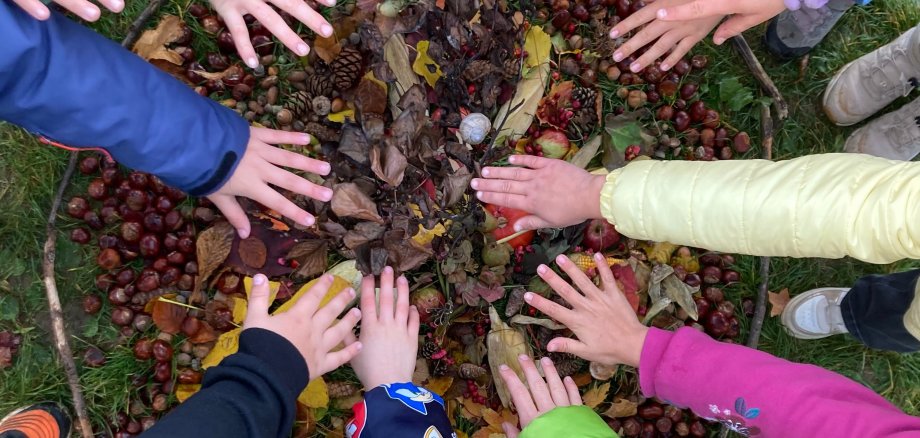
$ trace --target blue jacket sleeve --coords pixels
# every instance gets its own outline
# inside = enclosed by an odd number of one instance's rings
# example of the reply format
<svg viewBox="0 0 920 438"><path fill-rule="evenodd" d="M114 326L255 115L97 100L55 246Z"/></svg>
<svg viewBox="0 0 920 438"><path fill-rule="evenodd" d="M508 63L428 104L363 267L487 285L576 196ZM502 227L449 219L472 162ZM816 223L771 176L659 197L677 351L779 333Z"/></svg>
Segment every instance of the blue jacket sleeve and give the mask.
<svg viewBox="0 0 920 438"><path fill-rule="evenodd" d="M248 123L234 112L209 99L201 97L188 87L111 41L55 12L47 21L36 21L9 0L0 2L0 118L56 141L78 148L101 147L126 166L155 174L168 183L196 196L206 195L220 188L229 177L242 157L249 139Z"/></svg>
<svg viewBox="0 0 920 438"><path fill-rule="evenodd" d="M227 438L281 438L290 436L296 413L296 399L308 382L308 369L302 355L289 341L277 334L263 329L251 328L243 331L240 336L238 352L223 359L219 365L208 370L203 381L201 390L160 420L155 426L141 436L144 438L218 437Z"/></svg>

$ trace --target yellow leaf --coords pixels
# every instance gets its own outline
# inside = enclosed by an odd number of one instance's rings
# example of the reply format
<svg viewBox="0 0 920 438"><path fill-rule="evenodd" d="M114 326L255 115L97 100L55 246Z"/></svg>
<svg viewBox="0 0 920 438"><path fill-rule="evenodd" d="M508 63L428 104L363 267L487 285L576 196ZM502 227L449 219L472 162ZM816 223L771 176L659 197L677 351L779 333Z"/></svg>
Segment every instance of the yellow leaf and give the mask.
<svg viewBox="0 0 920 438"><path fill-rule="evenodd" d="M239 336L243 328L236 328L221 335L217 340L215 345L206 357L202 361L201 366L205 369L216 365L226 357L238 351L239 345Z"/></svg>
<svg viewBox="0 0 920 438"><path fill-rule="evenodd" d="M327 271L327 274L337 276L350 281L353 289L360 290L360 285L364 276L360 272L356 267L356 261L352 259L341 262L334 266Z"/></svg>
<svg viewBox="0 0 920 438"><path fill-rule="evenodd" d="M463 416L469 419L477 419L482 417L484 413L482 413L484 406L480 404L476 403L470 398L462 398L462 404L463 408L462 412Z"/></svg>
<svg viewBox="0 0 920 438"><path fill-rule="evenodd" d="M549 57L552 46L550 35L543 31L542 27L538 26L530 27L525 36L524 50L529 53L525 62L526 66L532 68L546 63Z"/></svg>
<svg viewBox="0 0 920 438"><path fill-rule="evenodd" d="M322 377L319 377L310 382L298 397L298 402L310 408L327 408L329 405L329 400L328 388Z"/></svg>
<svg viewBox="0 0 920 438"><path fill-rule="evenodd" d="M426 388L433 392L439 394L437 395L443 396L453 383L454 378L445 376L446 377L437 377L429 379Z"/></svg>
<svg viewBox="0 0 920 438"><path fill-rule="evenodd" d="M242 324L245 319L247 312L247 301L239 297L232 297L232 307L233 321L238 324Z"/></svg>
<svg viewBox="0 0 920 438"><path fill-rule="evenodd" d="M550 67L549 62L551 44L549 36L538 26L533 26L527 32L525 39L525 48L528 52L528 56L524 63L531 69L518 84L513 98L502 106L494 120L501 124L502 128L496 137L500 139L504 137L516 140L525 133L532 123L549 78Z"/></svg>
<svg viewBox="0 0 920 438"><path fill-rule="evenodd" d="M200 384L178 384L175 389L175 395L178 401L182 403L200 390L201 386Z"/></svg>
<svg viewBox="0 0 920 438"><path fill-rule="evenodd" d="M533 353L531 347L520 330L512 328L502 321L494 307L490 307L489 311L491 322L491 328L487 338L487 344L489 355L489 364L496 390L503 405L508 408L511 402L510 393L504 379L500 377L499 369L502 364L506 365L512 369L523 382L525 380L523 372L518 360L521 353L533 358Z"/></svg>
<svg viewBox="0 0 920 438"><path fill-rule="evenodd" d="M348 120L355 121L355 111L352 109L346 109L337 113L331 113L326 117L329 121L337 123L344 123Z"/></svg>
<svg viewBox="0 0 920 438"><path fill-rule="evenodd" d="M333 276L334 280L332 284L320 303L320 308L322 307L338 294L351 286L351 282L338 276ZM303 286L291 297L291 299L280 306L273 312L273 315L277 315L290 309L320 278L316 278Z"/></svg>
<svg viewBox="0 0 920 438"><path fill-rule="evenodd" d="M414 72L423 77L424 77L429 86L434 87L436 83L443 75L440 66L429 56L428 51L431 42L427 40L422 40L417 43L416 48L417 52L415 60L412 67Z"/></svg>
<svg viewBox="0 0 920 438"><path fill-rule="evenodd" d="M624 398L620 398L615 400L607 411L601 414L610 418L621 418L633 416L637 413L637 409L638 403Z"/></svg>
<svg viewBox="0 0 920 438"><path fill-rule="evenodd" d="M582 398L585 405L593 409L603 402L604 402L608 395L610 388L610 382L604 384L595 386L584 393Z"/></svg>

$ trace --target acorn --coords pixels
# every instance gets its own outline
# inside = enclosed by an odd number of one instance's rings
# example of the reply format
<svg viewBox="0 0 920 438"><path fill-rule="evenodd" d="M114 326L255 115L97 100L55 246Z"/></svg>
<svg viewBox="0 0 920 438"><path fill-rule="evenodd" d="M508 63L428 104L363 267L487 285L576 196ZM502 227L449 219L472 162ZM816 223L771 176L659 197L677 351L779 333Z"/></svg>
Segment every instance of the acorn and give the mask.
<svg viewBox="0 0 920 438"><path fill-rule="evenodd" d="M98 313L102 306L102 301L97 294L90 294L84 296L82 300L82 305L84 313L91 315Z"/></svg>
<svg viewBox="0 0 920 438"><path fill-rule="evenodd" d="M112 270L120 266L121 266L121 258L118 252L114 249L110 248L106 248L101 251L97 257L97 263L100 268L104 270Z"/></svg>

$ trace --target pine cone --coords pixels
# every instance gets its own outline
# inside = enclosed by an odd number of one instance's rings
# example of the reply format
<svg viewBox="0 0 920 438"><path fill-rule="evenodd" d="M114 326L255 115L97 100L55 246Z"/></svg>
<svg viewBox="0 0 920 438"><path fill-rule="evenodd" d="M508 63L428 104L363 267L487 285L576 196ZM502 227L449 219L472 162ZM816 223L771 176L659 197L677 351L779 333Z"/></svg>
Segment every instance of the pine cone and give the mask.
<svg viewBox="0 0 920 438"><path fill-rule="evenodd" d="M463 73L464 79L468 82L477 82L493 71L493 66L489 61L483 60L474 60L468 64Z"/></svg>
<svg viewBox="0 0 920 438"><path fill-rule="evenodd" d="M331 68L333 72L333 82L336 89L344 91L352 88L360 77L363 67L363 61L362 56L359 50L353 47L347 47L342 50L338 56L331 64Z"/></svg>
<svg viewBox="0 0 920 438"><path fill-rule="evenodd" d="M471 380L477 379L482 376L486 374L486 370L482 367L471 363L464 363L459 366L458 374L460 378Z"/></svg>
<svg viewBox="0 0 920 438"><path fill-rule="evenodd" d="M597 123L597 116L595 108L593 106L589 107L583 107L575 111L573 116L570 120L568 128L568 135L570 138L583 137L590 134L594 129Z"/></svg>
<svg viewBox="0 0 920 438"><path fill-rule="evenodd" d="M304 132L309 134L323 142L336 142L340 139L340 135L338 131L327 127L319 123L311 122L306 124Z"/></svg>
<svg viewBox="0 0 920 438"><path fill-rule="evenodd" d="M318 73L308 77L306 81L306 91L312 96L323 96L328 97L332 96L333 88L332 82L327 74L320 74Z"/></svg>
<svg viewBox="0 0 920 438"><path fill-rule="evenodd" d="M582 87L578 87L573 90L572 95L572 101L578 101L582 108L587 107L594 107L597 95L597 91L592 88Z"/></svg>
<svg viewBox="0 0 920 438"><path fill-rule="evenodd" d="M549 357L552 359L557 370L562 377L574 375L580 371L584 366L585 362L574 355L562 353L550 353Z"/></svg>
<svg viewBox="0 0 920 438"><path fill-rule="evenodd" d="M504 65L503 74L506 80L512 80L518 78L521 72L521 62L520 58L513 57L505 60Z"/></svg>
<svg viewBox="0 0 920 438"><path fill-rule="evenodd" d="M450 368L446 361L438 360L431 369L430 374L435 377L442 377L447 376L450 372Z"/></svg>
<svg viewBox="0 0 920 438"><path fill-rule="evenodd" d="M421 355L427 359L431 359L432 356L441 351L441 347L435 342L431 339L427 339L424 343L421 348Z"/></svg>
<svg viewBox="0 0 920 438"><path fill-rule="evenodd" d="M309 93L305 91L298 91L289 97L285 105L286 108L293 112L296 117L301 117L308 112L312 105L312 100Z"/></svg>
<svg viewBox="0 0 920 438"><path fill-rule="evenodd" d="M342 398L349 397L353 395L358 392L358 387L348 382L338 381L327 382L327 387L329 396L333 398Z"/></svg>

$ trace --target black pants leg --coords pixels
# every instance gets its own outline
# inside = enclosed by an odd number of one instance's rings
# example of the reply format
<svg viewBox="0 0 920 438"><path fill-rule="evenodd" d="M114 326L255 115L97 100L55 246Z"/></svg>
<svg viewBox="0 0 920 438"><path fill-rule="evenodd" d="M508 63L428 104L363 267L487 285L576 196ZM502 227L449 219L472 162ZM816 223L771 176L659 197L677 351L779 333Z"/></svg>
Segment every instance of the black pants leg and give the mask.
<svg viewBox="0 0 920 438"><path fill-rule="evenodd" d="M920 273L920 269L889 275L873 275L860 278L844 298L841 305L844 322L849 332L861 342L872 348L902 352L920 351L920 341L908 332L903 322L904 316L915 297L915 289Z"/></svg>

